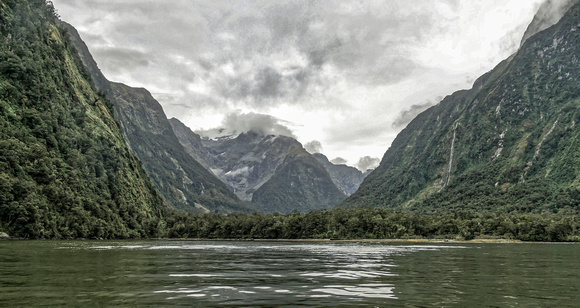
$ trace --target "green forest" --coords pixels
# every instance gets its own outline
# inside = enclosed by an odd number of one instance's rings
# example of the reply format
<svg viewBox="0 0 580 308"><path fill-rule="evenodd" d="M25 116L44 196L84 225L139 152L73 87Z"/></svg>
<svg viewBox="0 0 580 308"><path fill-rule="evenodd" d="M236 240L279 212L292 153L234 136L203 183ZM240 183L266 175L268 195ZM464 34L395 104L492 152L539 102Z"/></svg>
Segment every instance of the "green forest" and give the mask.
<svg viewBox="0 0 580 308"><path fill-rule="evenodd" d="M163 233L163 237L178 238L240 239L443 239L462 240L485 239L504 239L526 241L580 241L580 215L563 215L547 213L489 212L481 212L465 211L425 214L388 209L367 207L360 209L345 209L319 210L306 213L274 214L252 213L191 215L172 211L166 215Z"/></svg>
<svg viewBox="0 0 580 308"><path fill-rule="evenodd" d="M112 106L102 93L97 91L64 30L57 25L57 17L53 7L42 0L28 1L0 1L0 230L13 236L29 238L80 238L101 237L106 238L145 237L153 234L146 226L150 221L158 219L162 208L161 199L151 184L139 161L130 153L113 114Z"/></svg>

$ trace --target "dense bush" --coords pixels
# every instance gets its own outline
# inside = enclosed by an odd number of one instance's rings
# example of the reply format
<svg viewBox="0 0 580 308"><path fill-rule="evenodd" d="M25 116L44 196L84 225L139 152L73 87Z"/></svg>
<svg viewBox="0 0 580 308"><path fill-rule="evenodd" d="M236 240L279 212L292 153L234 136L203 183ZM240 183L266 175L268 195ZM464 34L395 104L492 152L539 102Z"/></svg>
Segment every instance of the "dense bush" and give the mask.
<svg viewBox="0 0 580 308"><path fill-rule="evenodd" d="M58 28L53 6L41 0L0 1L0 230L14 236L30 238L121 238L150 236L158 233L155 228L144 228L159 221L161 202L137 159L131 155L124 141L109 102L96 90L63 29Z"/></svg>
<svg viewBox="0 0 580 308"><path fill-rule="evenodd" d="M564 215L556 214L536 214L512 212L483 212L461 211L453 213L423 214L368 207L360 209L341 209L313 211L308 213L274 214L255 213L251 214L242 213L225 215L216 214L194 215L177 212L168 213L164 222L168 237L177 238L240 239L386 239L409 238L470 240L476 238L496 238L529 241L580 241L580 217L577 213Z"/></svg>

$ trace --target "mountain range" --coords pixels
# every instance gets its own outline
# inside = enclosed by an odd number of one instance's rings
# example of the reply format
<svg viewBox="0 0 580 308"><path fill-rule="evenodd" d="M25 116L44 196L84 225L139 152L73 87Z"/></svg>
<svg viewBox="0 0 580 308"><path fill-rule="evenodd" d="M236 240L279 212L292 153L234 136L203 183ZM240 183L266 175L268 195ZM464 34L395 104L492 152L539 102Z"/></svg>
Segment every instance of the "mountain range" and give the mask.
<svg viewBox="0 0 580 308"><path fill-rule="evenodd" d="M298 141L292 137L280 135L268 135L252 130L240 134L226 135L216 138L202 138L191 130L177 119L173 118L170 122L181 143L192 156L210 170L232 189L240 199L248 202L253 209L265 212L291 212L295 210L302 211L333 207L341 201L362 182L363 173L354 168L345 166L350 172L344 172L341 166L336 166L326 160L326 164L315 158L324 155L308 153Z"/></svg>

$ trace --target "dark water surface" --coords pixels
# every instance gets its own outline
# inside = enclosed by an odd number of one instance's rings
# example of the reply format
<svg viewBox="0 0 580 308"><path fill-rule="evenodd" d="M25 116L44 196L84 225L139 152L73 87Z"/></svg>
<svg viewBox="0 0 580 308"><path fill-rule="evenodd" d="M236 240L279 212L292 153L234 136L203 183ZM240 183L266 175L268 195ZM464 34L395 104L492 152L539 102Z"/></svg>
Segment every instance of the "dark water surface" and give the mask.
<svg viewBox="0 0 580 308"><path fill-rule="evenodd" d="M0 307L61 306L91 306L158 307L177 306L200 307L228 306L241 307L447 307L580 307L580 244L436 243L266 242L157 241L0 241Z"/></svg>

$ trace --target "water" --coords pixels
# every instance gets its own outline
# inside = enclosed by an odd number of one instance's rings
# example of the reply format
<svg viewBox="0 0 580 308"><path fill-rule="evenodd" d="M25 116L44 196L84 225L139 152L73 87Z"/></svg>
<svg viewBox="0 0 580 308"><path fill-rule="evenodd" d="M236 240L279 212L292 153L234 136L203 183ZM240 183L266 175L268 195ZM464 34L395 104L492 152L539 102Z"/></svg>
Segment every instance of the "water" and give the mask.
<svg viewBox="0 0 580 308"><path fill-rule="evenodd" d="M153 241L0 241L0 307L59 306L84 306L163 307L172 306L205 307L227 306L240 307L521 307L575 307L580 305L580 244L436 243L272 242Z"/></svg>

